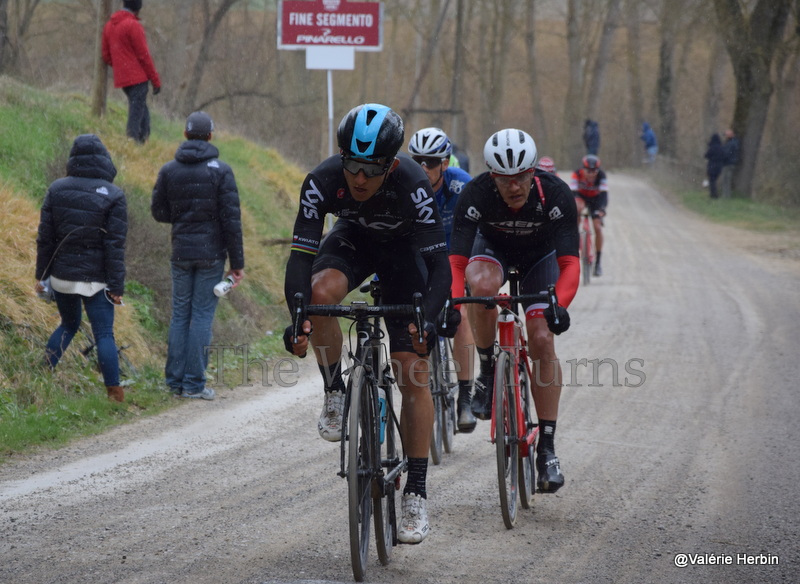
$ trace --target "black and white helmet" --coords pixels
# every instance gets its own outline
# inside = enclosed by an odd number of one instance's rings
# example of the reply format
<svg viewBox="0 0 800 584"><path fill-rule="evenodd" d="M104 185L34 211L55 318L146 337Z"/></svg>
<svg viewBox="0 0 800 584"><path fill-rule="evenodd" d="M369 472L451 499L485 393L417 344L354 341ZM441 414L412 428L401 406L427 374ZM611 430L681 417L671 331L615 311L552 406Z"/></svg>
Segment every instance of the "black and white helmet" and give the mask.
<svg viewBox="0 0 800 584"><path fill-rule="evenodd" d="M448 158L452 152L452 145L448 137L442 129L435 127L428 127L417 131L411 138L408 149L412 156L422 156L434 158Z"/></svg>
<svg viewBox="0 0 800 584"><path fill-rule="evenodd" d="M487 141L484 147L484 158L489 169L492 173L504 175L514 175L534 168L537 157L537 150L533 138L527 133L518 129L504 129L493 134Z"/></svg>

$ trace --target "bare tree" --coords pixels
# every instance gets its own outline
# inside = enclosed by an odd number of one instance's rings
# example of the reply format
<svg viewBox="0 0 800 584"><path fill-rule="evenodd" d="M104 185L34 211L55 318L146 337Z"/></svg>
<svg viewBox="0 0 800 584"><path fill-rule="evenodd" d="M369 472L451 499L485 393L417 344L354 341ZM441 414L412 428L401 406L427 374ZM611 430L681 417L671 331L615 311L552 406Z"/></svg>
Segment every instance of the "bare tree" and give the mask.
<svg viewBox="0 0 800 584"><path fill-rule="evenodd" d="M98 7L96 19L96 38L95 61L92 94L92 101L91 110L93 115L100 117L105 115L107 95L108 73L108 68L102 57L102 35L105 24L111 14L111 0L100 0Z"/></svg>
<svg viewBox="0 0 800 584"><path fill-rule="evenodd" d="M569 78L565 101L564 100L562 142L559 156L572 160L579 159L583 150L581 142L579 127L581 98L583 91L583 75L582 56L579 29L579 0L567 0L567 45Z"/></svg>
<svg viewBox="0 0 800 584"><path fill-rule="evenodd" d="M626 15L627 37L626 49L627 57L627 74L634 128L644 120L644 102L641 73L641 59L642 49L640 31L640 21L639 0L626 0ZM634 163L640 159L638 141L632 139L628 142L630 146L630 157L629 162ZM631 135L635 137L635 132L631 130Z"/></svg>
<svg viewBox="0 0 800 584"><path fill-rule="evenodd" d="M736 84L736 99L732 129L739 135L741 146L739 163L734 171L734 190L751 197L757 159L773 91L772 64L775 53L782 39L792 0L758 0L750 14L745 13L743 5L737 0L714 0L722 35L732 62Z"/></svg>
<svg viewBox="0 0 800 584"><path fill-rule="evenodd" d="M674 55L677 32L685 0L676 0L672 2L666 2L662 5L658 73L656 94L660 121L658 134L659 138L659 152L667 156L675 157L677 150L677 136L675 102L675 94Z"/></svg>
<svg viewBox="0 0 800 584"><path fill-rule="evenodd" d="M535 13L535 0L531 0L527 5L526 14L526 29L525 42L527 53L527 65L529 84L529 90L532 103L533 135L539 146L546 145L551 148L548 138L548 131L538 78L538 69L535 46L535 26L536 22Z"/></svg>
<svg viewBox="0 0 800 584"><path fill-rule="evenodd" d="M608 0L607 13L603 26L597 50L595 59L589 61L592 68L591 78L587 97L586 116L592 119L598 119L605 78L606 69L609 63L615 32L620 19L620 8L621 0Z"/></svg>

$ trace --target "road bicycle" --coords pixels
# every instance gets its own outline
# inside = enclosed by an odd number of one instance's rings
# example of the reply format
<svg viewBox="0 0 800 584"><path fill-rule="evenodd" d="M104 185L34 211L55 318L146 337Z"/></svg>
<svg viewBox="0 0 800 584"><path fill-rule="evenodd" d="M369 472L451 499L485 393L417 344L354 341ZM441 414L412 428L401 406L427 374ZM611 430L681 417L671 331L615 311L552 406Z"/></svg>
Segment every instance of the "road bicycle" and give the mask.
<svg viewBox="0 0 800 584"><path fill-rule="evenodd" d="M532 371L527 345L527 336L524 314L520 315L520 309L535 303L548 303L555 313L557 303L554 286L550 286L545 294L519 294L519 274L515 268L511 268L509 277L510 293L495 296L454 298L453 304L481 304L489 308L498 308L498 336L495 346L495 367L494 390L490 430L490 437L496 451L499 494L502 515L505 526L510 530L516 522L518 494L522 508L529 509L532 503L535 487L535 457L539 428L532 415Z"/></svg>
<svg viewBox="0 0 800 584"><path fill-rule="evenodd" d="M401 474L407 470L407 459L401 451L402 438L398 418L392 405L396 383L388 357L388 351L380 324L384 317L403 317L414 321L418 331L423 331L422 296L416 293L411 305L379 305L380 289L377 280L369 284L374 304L357 300L347 305L305 305L302 293L295 294L293 309L293 337L296 343L303 322L311 315L350 319L355 330L356 346L348 348L348 356L352 364L345 391L339 475L347 480L349 532L352 570L356 581L362 582L366 573L370 535L370 518L374 521L376 547L380 563L385 566L390 562L393 547L397 545L397 510L399 506Z"/></svg>
<svg viewBox="0 0 800 584"><path fill-rule="evenodd" d="M434 422L430 448L431 460L434 465L440 464L444 453L450 453L453 449L454 436L457 428L456 394L458 390L458 382L452 350L452 339L438 335L437 342L433 344L429 359L430 363L430 385L434 406Z"/></svg>
<svg viewBox="0 0 800 584"><path fill-rule="evenodd" d="M585 285L591 284L590 283L595 260L595 253L592 221L589 206L585 205L580 215L579 222L579 231L580 239L579 248L581 260L582 278Z"/></svg>

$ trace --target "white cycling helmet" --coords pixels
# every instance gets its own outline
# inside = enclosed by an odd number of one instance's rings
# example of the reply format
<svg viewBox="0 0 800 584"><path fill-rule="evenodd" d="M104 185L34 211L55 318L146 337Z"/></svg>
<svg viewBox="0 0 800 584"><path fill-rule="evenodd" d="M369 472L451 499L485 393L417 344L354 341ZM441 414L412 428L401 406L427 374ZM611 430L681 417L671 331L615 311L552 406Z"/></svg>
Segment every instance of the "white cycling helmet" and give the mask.
<svg viewBox="0 0 800 584"><path fill-rule="evenodd" d="M504 129L492 135L487 141L484 147L484 157L487 165L492 173L504 175L514 175L534 168L537 157L537 149L534 141L528 133L518 129Z"/></svg>
<svg viewBox="0 0 800 584"><path fill-rule="evenodd" d="M452 152L452 146L450 140L442 129L434 127L429 127L417 131L411 138L408 149L412 156L420 156L442 158L448 158Z"/></svg>

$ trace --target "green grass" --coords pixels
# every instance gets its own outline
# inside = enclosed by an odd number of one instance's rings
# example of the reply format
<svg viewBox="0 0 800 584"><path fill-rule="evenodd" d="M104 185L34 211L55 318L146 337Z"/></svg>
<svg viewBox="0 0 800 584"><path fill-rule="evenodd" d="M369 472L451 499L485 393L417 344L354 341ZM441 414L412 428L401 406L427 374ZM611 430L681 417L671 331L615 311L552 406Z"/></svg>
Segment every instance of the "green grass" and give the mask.
<svg viewBox="0 0 800 584"><path fill-rule="evenodd" d="M145 148L130 144L125 135L126 104L110 100L105 118L92 118L87 96L50 94L0 76L0 209L0 246L5 250L0 275L0 464L31 449L62 446L77 437L99 433L111 427L182 404L167 392L163 377L171 297L169 227L155 222L150 215L150 195L159 168L171 159L182 139L183 123L152 113L151 137ZM125 305L117 313L115 337L139 371L135 379L126 380L124 404L109 401L97 365L80 354L77 337L53 373L41 364L46 340L59 323L56 307L38 300L32 291L38 211L49 183L64 175L67 156L75 136L86 133L97 133L109 149L118 172L115 182L127 193L129 220ZM223 131L212 142L220 148L220 158L233 167L240 193L245 240L246 281L218 306L213 342L232 347L247 347L247 358L270 365L286 355L281 336L288 319L282 288L288 246L269 243L290 238L303 171L283 159L277 152ZM250 379L242 379L241 349L239 355L227 350L221 365L211 360L208 383L220 391L244 383L262 386L258 365L250 367Z"/></svg>
<svg viewBox="0 0 800 584"><path fill-rule="evenodd" d="M684 191L682 195L682 201L687 208L715 222L750 230L762 232L780 232L800 229L800 209L794 208L785 208L748 199L734 197L730 199L711 199L706 191Z"/></svg>

